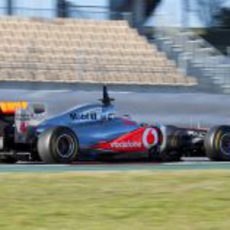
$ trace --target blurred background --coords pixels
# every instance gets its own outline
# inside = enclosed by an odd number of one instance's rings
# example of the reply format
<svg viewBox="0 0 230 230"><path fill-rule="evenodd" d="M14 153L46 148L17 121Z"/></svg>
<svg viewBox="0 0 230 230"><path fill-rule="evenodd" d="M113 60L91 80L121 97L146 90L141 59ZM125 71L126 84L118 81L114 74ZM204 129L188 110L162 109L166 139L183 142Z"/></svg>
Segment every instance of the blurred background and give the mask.
<svg viewBox="0 0 230 230"><path fill-rule="evenodd" d="M0 95L2 100L16 100L23 99L35 101L43 101L49 104L51 115L80 103L90 102L100 97L101 85L108 84L113 96L117 98L117 104L122 113L132 113L137 120L151 122L155 121L170 123L196 125L200 124L209 125L224 123L229 123L230 63L230 0L102 0L87 0L83 1L71 0L1 0L0 5L0 34L1 38L0 51Z"/></svg>

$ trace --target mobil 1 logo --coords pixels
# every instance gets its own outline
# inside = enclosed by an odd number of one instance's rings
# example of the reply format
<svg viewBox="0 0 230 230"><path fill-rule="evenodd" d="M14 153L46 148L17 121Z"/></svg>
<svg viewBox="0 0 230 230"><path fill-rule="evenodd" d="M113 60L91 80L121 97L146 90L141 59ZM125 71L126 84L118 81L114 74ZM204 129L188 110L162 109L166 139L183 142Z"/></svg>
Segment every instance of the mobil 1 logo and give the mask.
<svg viewBox="0 0 230 230"><path fill-rule="evenodd" d="M69 115L70 119L73 121L93 121L100 120L101 118L102 111L101 108L97 108L93 109L80 112L75 110L76 111L72 111Z"/></svg>
<svg viewBox="0 0 230 230"><path fill-rule="evenodd" d="M70 119L74 121L79 120L77 121L84 120L95 120L99 119L96 117L98 117L96 112L79 113L75 112L71 112L69 115Z"/></svg>

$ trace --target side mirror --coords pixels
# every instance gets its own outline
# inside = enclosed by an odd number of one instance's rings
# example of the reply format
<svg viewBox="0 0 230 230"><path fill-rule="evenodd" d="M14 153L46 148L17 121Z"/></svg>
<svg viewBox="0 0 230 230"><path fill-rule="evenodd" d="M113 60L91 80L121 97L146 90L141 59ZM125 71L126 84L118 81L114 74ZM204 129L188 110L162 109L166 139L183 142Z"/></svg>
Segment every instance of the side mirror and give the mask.
<svg viewBox="0 0 230 230"><path fill-rule="evenodd" d="M32 104L31 106L32 110L35 115L40 115L45 113L46 111L46 106L43 104Z"/></svg>

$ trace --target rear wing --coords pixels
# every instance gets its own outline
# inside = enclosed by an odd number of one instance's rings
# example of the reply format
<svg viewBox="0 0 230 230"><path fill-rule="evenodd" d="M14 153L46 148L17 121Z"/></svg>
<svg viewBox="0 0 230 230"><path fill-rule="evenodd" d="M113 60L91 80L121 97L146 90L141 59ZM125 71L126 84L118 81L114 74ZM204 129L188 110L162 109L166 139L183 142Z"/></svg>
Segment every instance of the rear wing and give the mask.
<svg viewBox="0 0 230 230"><path fill-rule="evenodd" d="M31 134L33 137L34 131L34 127L38 125L44 120L46 113L46 107L44 104L32 103L34 104L29 103L26 109L24 108L19 108L15 111L14 122L15 128L15 132L14 139L16 143L29 143L34 140L31 138Z"/></svg>
<svg viewBox="0 0 230 230"><path fill-rule="evenodd" d="M4 130L4 128L8 125L13 125L14 128L15 126L14 133L14 141L18 143L27 143L30 138L30 127L38 125L44 118L45 116L46 108L44 104L34 103L29 103L25 101L6 101L2 102L0 101L0 135L5 132L1 131L1 129Z"/></svg>

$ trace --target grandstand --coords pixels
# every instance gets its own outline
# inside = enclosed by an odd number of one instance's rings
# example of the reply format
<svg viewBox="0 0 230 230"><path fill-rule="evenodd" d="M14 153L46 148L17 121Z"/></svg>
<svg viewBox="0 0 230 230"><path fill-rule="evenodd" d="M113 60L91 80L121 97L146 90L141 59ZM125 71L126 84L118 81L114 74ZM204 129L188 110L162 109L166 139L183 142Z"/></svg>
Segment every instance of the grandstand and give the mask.
<svg viewBox="0 0 230 230"><path fill-rule="evenodd" d="M165 53L169 58L173 60L187 73L194 76L199 80L200 88L205 89L212 92L217 92L230 93L230 83L229 79L230 65L230 58L224 55L218 50L205 40L191 30L186 29L182 30L175 28L160 27L162 28L156 28L155 32L156 39L155 41L161 51Z"/></svg>
<svg viewBox="0 0 230 230"><path fill-rule="evenodd" d="M49 19L45 19L33 18L29 19L13 17L2 17L0 20L0 34L1 38L0 49L0 81L13 82L53 82L76 83L95 83L118 84L151 85L161 85L192 86L198 84L195 78L186 76L182 71L177 68L175 62L169 60L165 54L157 49L155 45L149 44L147 40L138 34L136 30L130 27L126 21L119 21L103 20L105 21L66 19L61 18Z"/></svg>

